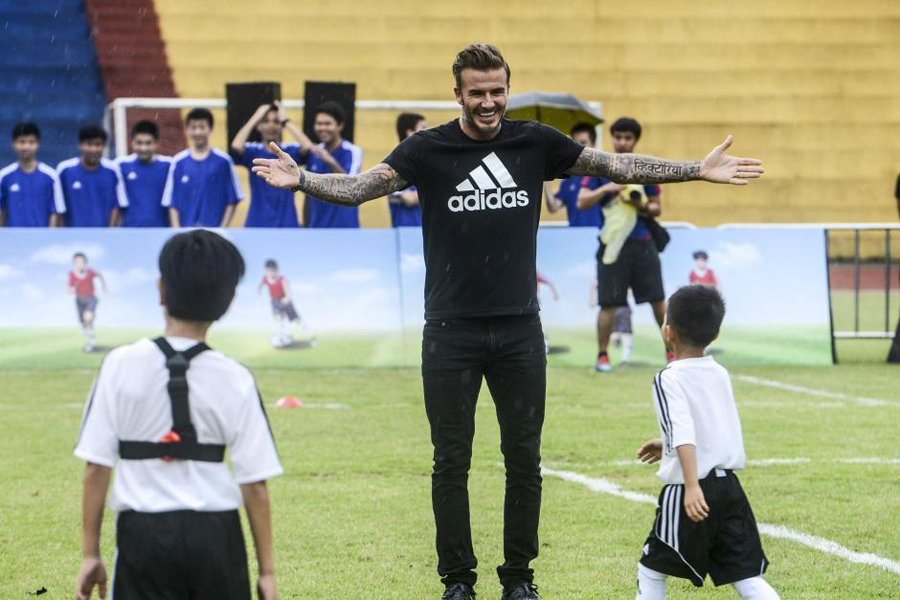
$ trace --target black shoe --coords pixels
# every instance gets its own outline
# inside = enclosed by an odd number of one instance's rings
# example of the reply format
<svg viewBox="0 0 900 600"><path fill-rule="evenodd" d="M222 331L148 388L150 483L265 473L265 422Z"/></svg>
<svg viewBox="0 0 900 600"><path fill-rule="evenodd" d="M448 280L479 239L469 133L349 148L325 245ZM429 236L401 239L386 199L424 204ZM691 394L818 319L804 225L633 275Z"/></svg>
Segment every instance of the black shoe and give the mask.
<svg viewBox="0 0 900 600"><path fill-rule="evenodd" d="M472 587L464 583L455 583L447 586L441 600L472 600L476 595Z"/></svg>
<svg viewBox="0 0 900 600"><path fill-rule="evenodd" d="M537 591L537 587L530 583L520 583L504 589L501 600L542 600Z"/></svg>

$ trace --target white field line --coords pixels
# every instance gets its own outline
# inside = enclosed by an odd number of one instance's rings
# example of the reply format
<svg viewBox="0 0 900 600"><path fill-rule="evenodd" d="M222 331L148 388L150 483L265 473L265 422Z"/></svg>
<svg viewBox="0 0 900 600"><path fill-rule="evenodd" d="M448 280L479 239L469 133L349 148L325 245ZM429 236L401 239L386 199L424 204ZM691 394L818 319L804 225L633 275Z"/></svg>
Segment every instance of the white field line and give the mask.
<svg viewBox="0 0 900 600"><path fill-rule="evenodd" d="M900 575L900 562L889 559L870 553L861 553L846 548L835 542L819 537L795 531L783 526L758 523L760 533L773 537L790 540L821 552L834 555L851 562L879 567L896 574ZM559 471L542 466L542 474L555 477L574 483L580 484L595 492L604 493L623 498L635 502L656 505L658 501L655 497L642 493L625 490L609 480L590 477L577 473L565 471Z"/></svg>
<svg viewBox="0 0 900 600"><path fill-rule="evenodd" d="M817 463L828 464L869 464L900 465L900 458L889 458L879 457L837 458L819 459L804 457L795 457L791 458L772 458L752 460L747 460L747 466L758 467L766 467L788 465ZM648 466L638 460L623 460L588 462L577 462L561 461L555 464L564 464L571 467L623 467L627 466L640 467Z"/></svg>
<svg viewBox="0 0 900 600"><path fill-rule="evenodd" d="M735 377L740 381L753 384L807 395L833 399L851 401L863 406L875 406L898 405L895 401L848 395L843 393L815 389L768 379L759 378L747 375L736 375Z"/></svg>

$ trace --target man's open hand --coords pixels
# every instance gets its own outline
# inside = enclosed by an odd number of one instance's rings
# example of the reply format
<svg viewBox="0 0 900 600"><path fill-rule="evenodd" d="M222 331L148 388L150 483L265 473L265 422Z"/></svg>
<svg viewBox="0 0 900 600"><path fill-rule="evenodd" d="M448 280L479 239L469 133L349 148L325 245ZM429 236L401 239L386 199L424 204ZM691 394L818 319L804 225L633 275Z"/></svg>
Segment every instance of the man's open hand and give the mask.
<svg viewBox="0 0 900 600"><path fill-rule="evenodd" d="M740 158L727 155L725 151L732 145L733 136L729 135L724 142L712 150L700 165L700 178L708 182L741 185L746 185L749 179L759 178L765 171L760 160L749 158Z"/></svg>
<svg viewBox="0 0 900 600"><path fill-rule="evenodd" d="M280 189L291 189L299 184L300 170L296 162L274 142L269 142L269 150L276 154L277 158L271 159L257 158L253 160L253 173L265 180L267 184Z"/></svg>

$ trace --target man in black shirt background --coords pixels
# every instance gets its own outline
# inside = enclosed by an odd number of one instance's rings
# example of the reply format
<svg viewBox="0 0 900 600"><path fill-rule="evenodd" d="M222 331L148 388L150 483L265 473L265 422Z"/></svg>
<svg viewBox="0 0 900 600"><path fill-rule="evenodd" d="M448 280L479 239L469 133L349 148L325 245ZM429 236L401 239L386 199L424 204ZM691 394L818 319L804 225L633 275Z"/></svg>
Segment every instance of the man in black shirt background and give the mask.
<svg viewBox="0 0 900 600"><path fill-rule="evenodd" d="M538 554L538 527L541 497L540 446L545 404L546 361L536 293L536 235L539 222L543 181L570 175L601 176L618 183L663 183L698 180L742 185L764 173L759 160L730 157L723 152L732 144L730 136L702 161L676 162L635 154L612 154L581 146L553 128L531 121L504 120L511 70L496 47L476 43L462 50L454 60L455 96L463 111L459 119L416 133L400 143L384 161L358 176L302 172L288 155L271 143L277 159L255 159L253 171L274 187L291 188L342 206L354 206L415 184L421 207L426 270L422 370L425 402L434 450L432 492L437 534L438 570L445 585L444 600L468 600L474 596L476 562L471 539L467 485L474 430L475 407L482 380L486 380L496 406L506 470L506 495L504 511L504 563L497 570L504 589L502 600L539 600L530 563Z"/></svg>

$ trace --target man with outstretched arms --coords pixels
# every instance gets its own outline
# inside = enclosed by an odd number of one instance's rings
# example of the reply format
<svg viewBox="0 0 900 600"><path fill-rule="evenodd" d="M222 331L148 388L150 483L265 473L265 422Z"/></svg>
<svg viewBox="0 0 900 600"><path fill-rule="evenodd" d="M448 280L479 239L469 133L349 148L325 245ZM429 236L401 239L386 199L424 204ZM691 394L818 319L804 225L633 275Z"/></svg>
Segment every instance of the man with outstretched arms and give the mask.
<svg viewBox="0 0 900 600"><path fill-rule="evenodd" d="M459 119L416 133L402 142L383 162L357 176L301 172L291 157L273 145L278 159L256 159L254 172L275 187L294 188L335 204L354 206L415 184L421 202L426 273L422 368L425 402L434 447L433 500L437 533L438 571L446 587L444 600L468 600L473 597L476 561L470 532L467 481L474 432L475 406L482 380L486 380L497 409L507 476L504 516L504 563L497 570L504 588L502 600L539 600L529 563L538 555L538 527L541 497L540 445L545 403L546 357L536 295L536 239L544 181L575 174L603 177L619 182L660 183L699 180L743 185L763 172L760 161L726 156L730 137L701 161L676 162L636 154L611 154L579 145L557 130L533 121L512 121L503 119L509 87L509 67L496 47L476 43L460 51L453 64L456 100L463 109Z"/></svg>

